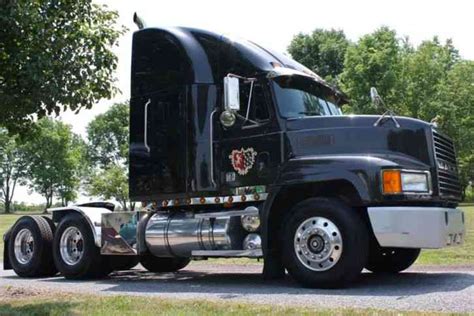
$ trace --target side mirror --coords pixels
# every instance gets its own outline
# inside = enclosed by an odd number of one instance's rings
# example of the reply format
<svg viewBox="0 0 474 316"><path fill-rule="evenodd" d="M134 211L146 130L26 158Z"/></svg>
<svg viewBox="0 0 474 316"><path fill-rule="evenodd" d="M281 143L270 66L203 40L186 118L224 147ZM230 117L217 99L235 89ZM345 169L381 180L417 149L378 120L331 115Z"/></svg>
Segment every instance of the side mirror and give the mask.
<svg viewBox="0 0 474 316"><path fill-rule="evenodd" d="M226 110L233 110L237 111L240 110L240 94L239 79L234 77L226 76L224 79L224 105Z"/></svg>

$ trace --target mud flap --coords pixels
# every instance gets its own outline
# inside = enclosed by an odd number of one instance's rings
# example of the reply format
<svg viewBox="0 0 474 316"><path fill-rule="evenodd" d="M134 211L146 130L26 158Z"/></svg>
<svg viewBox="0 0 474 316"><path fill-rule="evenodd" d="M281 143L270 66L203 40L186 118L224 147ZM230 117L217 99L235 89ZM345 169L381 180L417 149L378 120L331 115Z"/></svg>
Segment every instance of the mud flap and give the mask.
<svg viewBox="0 0 474 316"><path fill-rule="evenodd" d="M6 270L10 270L12 269L9 258L8 252L9 242L11 231L11 229L10 229L4 234L3 239L4 244L3 263L3 269Z"/></svg>
<svg viewBox="0 0 474 316"><path fill-rule="evenodd" d="M144 236L139 235L137 228L147 212L125 212L117 212L102 214L101 227L101 255L136 256L143 250L139 249L141 245L140 240Z"/></svg>

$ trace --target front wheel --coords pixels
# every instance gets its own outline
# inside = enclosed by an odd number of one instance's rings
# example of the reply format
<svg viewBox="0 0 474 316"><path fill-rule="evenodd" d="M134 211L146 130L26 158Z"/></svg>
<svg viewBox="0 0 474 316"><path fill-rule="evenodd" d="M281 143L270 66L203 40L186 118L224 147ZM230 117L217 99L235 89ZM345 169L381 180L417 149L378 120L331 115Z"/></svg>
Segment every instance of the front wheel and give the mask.
<svg viewBox="0 0 474 316"><path fill-rule="evenodd" d="M298 204L291 210L291 214L283 231L282 241L283 247L283 260L285 267L293 278L306 287L331 288L341 287L354 280L360 273L366 263L368 254L368 236L366 226L360 215L354 210L338 200L322 198L310 198Z"/></svg>
<svg viewBox="0 0 474 316"><path fill-rule="evenodd" d="M367 261L366 269L371 271L374 273L397 273L404 270L408 268L415 262L418 257L420 253L420 249L402 248L385 248L377 246L371 247L368 263Z"/></svg>

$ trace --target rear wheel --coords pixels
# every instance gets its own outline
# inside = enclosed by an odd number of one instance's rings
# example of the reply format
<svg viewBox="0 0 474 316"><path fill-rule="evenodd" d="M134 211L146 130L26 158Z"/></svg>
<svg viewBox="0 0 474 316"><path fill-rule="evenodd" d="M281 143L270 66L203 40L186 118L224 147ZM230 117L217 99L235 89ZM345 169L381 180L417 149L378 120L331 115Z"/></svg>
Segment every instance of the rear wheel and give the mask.
<svg viewBox="0 0 474 316"><path fill-rule="evenodd" d="M377 245L371 248L368 262L365 268L375 273L397 273L404 270L408 268L415 262L418 257L420 253L420 249L398 248L384 248Z"/></svg>
<svg viewBox="0 0 474 316"><path fill-rule="evenodd" d="M368 236L365 224L359 214L338 200L322 198L310 198L296 205L291 211L291 215L285 226L282 240L283 248L283 260L285 267L293 278L303 285L309 287L330 288L341 287L354 280L360 273L366 263L368 252Z"/></svg>
<svg viewBox="0 0 474 316"><path fill-rule="evenodd" d="M153 272L174 272L179 270L185 267L189 264L190 260L189 258L168 258L156 257L150 254L142 256L140 262L144 268L145 267L148 271Z"/></svg>
<svg viewBox="0 0 474 316"><path fill-rule="evenodd" d="M34 277L51 276L55 275L57 271L53 261L52 251L53 233L52 229L46 220L40 216L24 216L18 220L12 230L9 242L8 250L8 254L11 265L16 274L22 277Z"/></svg>
<svg viewBox="0 0 474 316"><path fill-rule="evenodd" d="M53 252L55 264L63 276L69 279L75 279L98 278L107 275L111 270L107 263L109 262L105 257L100 255L100 250L95 244L94 237L89 225L83 217L78 214L72 214L65 217L58 225L53 244Z"/></svg>

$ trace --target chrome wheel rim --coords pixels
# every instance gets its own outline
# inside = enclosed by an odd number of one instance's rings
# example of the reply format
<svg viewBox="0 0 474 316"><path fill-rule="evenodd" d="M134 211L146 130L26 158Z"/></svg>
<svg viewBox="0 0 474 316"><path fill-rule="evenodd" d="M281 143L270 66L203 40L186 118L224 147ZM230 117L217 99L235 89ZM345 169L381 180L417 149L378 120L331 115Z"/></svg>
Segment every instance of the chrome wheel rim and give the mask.
<svg viewBox="0 0 474 316"><path fill-rule="evenodd" d="M331 269L339 260L341 256L343 243L341 234L337 226L329 219L322 217L311 217L300 224L295 233L294 240L294 247L296 255L299 261L307 268L314 271L323 271Z"/></svg>
<svg viewBox="0 0 474 316"><path fill-rule="evenodd" d="M61 257L66 264L70 265L74 265L78 263L82 259L84 252L84 241L83 236L79 229L75 227L71 226L66 229L63 233L60 239L60 245L59 243Z"/></svg>
<svg viewBox="0 0 474 316"><path fill-rule="evenodd" d="M19 231L15 238L14 243L14 252L16 260L21 264L26 264L30 262L34 254L34 239L32 233L29 229L25 228Z"/></svg>

